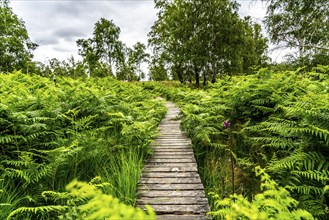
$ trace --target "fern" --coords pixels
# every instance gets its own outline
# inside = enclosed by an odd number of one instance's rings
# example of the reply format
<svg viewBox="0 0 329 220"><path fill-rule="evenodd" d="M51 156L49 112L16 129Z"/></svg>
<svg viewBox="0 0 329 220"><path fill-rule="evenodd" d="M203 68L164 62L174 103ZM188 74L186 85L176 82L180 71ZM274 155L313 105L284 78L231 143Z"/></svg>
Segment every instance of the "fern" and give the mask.
<svg viewBox="0 0 329 220"><path fill-rule="evenodd" d="M251 202L249 201L241 195L232 195L228 198L221 200L216 194L212 196L215 198L215 210L210 212L209 214L215 217L219 217L229 219L314 219L312 215L305 210L297 209L298 202L291 197L288 191L281 187L278 187L277 183L270 178L260 167L256 167L256 175L261 177L261 188L263 192L256 195L254 199Z"/></svg>
<svg viewBox="0 0 329 220"><path fill-rule="evenodd" d="M8 220L12 218L17 215L22 214L26 214L24 213L30 214L28 213L37 214L45 215L45 213L55 212L60 213L66 210L68 208L64 206L41 206L39 207L23 207L19 208L12 212L11 212L7 218Z"/></svg>

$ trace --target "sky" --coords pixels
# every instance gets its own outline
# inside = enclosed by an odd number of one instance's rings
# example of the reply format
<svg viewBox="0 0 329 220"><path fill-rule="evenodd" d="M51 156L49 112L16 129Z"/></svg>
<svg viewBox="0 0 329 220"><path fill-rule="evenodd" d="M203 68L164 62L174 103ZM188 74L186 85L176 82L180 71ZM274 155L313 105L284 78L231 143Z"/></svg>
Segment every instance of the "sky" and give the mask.
<svg viewBox="0 0 329 220"><path fill-rule="evenodd" d="M121 30L120 40L128 46L132 46L139 41L143 43L147 44L147 36L153 23L157 18L153 0L11 0L10 4L15 14L24 21L31 40L40 46L34 52L34 60L46 63L48 59L55 58L61 60L65 60L72 55L79 60L78 49L75 42L79 39L92 37L94 25L101 17L113 21ZM241 6L239 12L240 16L251 16L253 20L260 23L266 12L266 4L258 0L237 0ZM277 52L270 55L274 61L280 62L283 55Z"/></svg>

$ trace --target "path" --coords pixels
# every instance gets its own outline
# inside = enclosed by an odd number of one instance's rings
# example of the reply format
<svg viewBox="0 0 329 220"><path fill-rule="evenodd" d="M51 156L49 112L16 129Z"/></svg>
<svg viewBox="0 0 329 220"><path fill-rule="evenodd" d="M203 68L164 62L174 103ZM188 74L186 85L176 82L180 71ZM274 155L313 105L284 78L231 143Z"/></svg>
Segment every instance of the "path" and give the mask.
<svg viewBox="0 0 329 220"><path fill-rule="evenodd" d="M209 210L208 200L205 196L204 189L197 171L197 165L194 156L191 141L184 135L180 129L180 120L176 120L180 111L173 103L167 102L168 113L160 124L160 135L153 144L154 154L149 160L143 171L138 188L138 194L137 205L143 208L145 204L151 205L157 214L157 219L172 219L183 220L206 219L206 214Z"/></svg>

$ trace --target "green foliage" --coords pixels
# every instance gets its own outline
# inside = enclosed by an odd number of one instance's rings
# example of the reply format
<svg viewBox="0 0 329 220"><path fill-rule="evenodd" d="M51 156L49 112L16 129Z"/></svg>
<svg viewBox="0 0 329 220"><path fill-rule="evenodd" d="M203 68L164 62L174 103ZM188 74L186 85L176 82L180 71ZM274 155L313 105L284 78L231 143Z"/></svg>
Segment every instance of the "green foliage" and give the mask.
<svg viewBox="0 0 329 220"><path fill-rule="evenodd" d="M292 64L297 65L315 66L319 64L328 65L329 49L329 37L327 33L329 32L328 15L329 8L327 0L262 0L268 2L267 14L265 18L265 22L269 34L273 43L286 48L293 48L298 50L298 54L295 56L291 54Z"/></svg>
<svg viewBox="0 0 329 220"><path fill-rule="evenodd" d="M83 59L83 63L87 65L87 70L86 71L88 76L99 77L113 76L120 80L135 81L139 81L145 77L144 73L141 68L142 63L147 62L149 55L145 52L146 46L138 41L131 49L119 40L120 32L120 28L114 24L112 20L101 18L97 23L96 21L92 38L84 39L78 39L76 43L79 48L79 55L81 55ZM67 68L63 68L64 72ZM74 73L78 71L74 69Z"/></svg>
<svg viewBox="0 0 329 220"><path fill-rule="evenodd" d="M107 194L116 197L123 203L134 205L136 196L136 189L143 164L151 152L149 146L152 140L157 134L157 126L165 114L166 110L162 101L156 99L156 95L149 92L137 85L119 82L110 78L96 79L72 79L58 76L56 82L39 76L29 76L17 72L12 74L0 75L0 174L0 197L1 211L0 218L5 219L10 213L14 213L17 219L31 218L35 219L54 218L63 212L66 203L64 199L48 200L40 195L44 192L62 192L67 184L74 179L89 182L94 176L101 176L104 181L111 184L102 190Z"/></svg>
<svg viewBox="0 0 329 220"><path fill-rule="evenodd" d="M106 195L100 190L96 188L96 186L81 182L76 181L72 181L66 188L70 192L70 196L74 197L75 202L78 198L84 201L83 204L79 205L73 201L70 203L76 206L71 206L68 212L58 219L137 219L151 219L156 219L155 213L151 207L147 206L147 214L139 208L135 208L131 206L126 205L122 203L116 198L111 195Z"/></svg>
<svg viewBox="0 0 329 220"><path fill-rule="evenodd" d="M195 1L179 0L172 1L157 1L155 7L158 11L158 18L155 22L149 34L149 42L153 49L154 53L151 68L151 78L157 80L165 80L169 76L162 70L166 69L171 78L183 82L195 80L198 86L202 75L205 86L210 77L213 83L218 75L237 74L241 72L249 72L250 67L263 65L266 61L267 39L262 36L260 25L253 23L250 18L241 19L237 13L239 5L236 1L226 0L209 0L206 2L199 0Z"/></svg>
<svg viewBox="0 0 329 220"><path fill-rule="evenodd" d="M26 215L33 217L37 216L41 219L47 219L51 216L50 213L58 213L59 215L58 219L100 219L156 219L154 211L151 207L147 207L148 213L144 212L139 208L134 208L119 201L119 199L115 198L112 195L104 194L101 189L109 183L99 183L100 178L96 176L89 184L87 183L74 180L66 186L67 193L61 193L50 191L43 192L42 195L47 201L54 201L65 200L67 205L52 205L33 207L21 207L10 213L7 219L12 219L17 215Z"/></svg>
<svg viewBox="0 0 329 220"><path fill-rule="evenodd" d="M276 182L271 179L268 174L264 173L266 172L258 166L256 168L256 176L261 176L261 188L263 192L257 194L251 202L247 199L241 195L232 195L228 198L221 200L218 195L212 195L216 199L215 203L215 207L216 211L208 213L215 217L221 217L229 220L230 219L314 219L312 215L305 210L297 209L298 202L290 196L289 192L285 189L283 187L279 187Z"/></svg>
<svg viewBox="0 0 329 220"><path fill-rule="evenodd" d="M1 19L0 28L0 72L10 72L14 70L21 70L25 73L31 72L35 69L35 65L32 61L33 56L32 52L36 49L38 45L34 43L30 40L25 26L23 21L19 19L9 6L9 1L5 0L0 0L0 21Z"/></svg>

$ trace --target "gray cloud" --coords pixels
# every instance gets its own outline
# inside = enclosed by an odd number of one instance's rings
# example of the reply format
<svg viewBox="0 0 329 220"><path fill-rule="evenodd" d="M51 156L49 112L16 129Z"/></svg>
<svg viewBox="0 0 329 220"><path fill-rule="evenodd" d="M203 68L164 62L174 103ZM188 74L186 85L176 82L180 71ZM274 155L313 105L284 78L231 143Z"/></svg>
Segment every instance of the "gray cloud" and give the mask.
<svg viewBox="0 0 329 220"><path fill-rule="evenodd" d="M77 27L65 27L58 29L53 32L55 38L63 39L67 41L76 41L77 37L78 38L86 37L86 35L85 31Z"/></svg>

